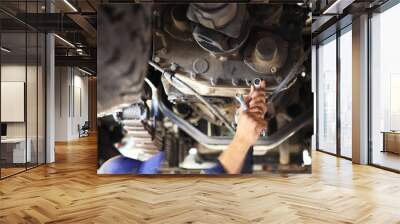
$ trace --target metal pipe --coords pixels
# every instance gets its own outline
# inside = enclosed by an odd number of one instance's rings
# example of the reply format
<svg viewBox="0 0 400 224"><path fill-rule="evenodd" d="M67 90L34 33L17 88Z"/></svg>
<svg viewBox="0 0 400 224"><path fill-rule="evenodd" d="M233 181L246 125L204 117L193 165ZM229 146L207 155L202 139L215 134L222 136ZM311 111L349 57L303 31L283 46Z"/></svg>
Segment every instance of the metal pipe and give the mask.
<svg viewBox="0 0 400 224"><path fill-rule="evenodd" d="M233 136L213 136L215 137L208 136L202 132L185 120L177 115L166 106L163 102L159 93L154 85L146 77L145 82L151 87L153 95L153 100L156 100L159 106L160 111L182 130L190 136L201 144L209 148L218 149L223 150L228 145L229 145L233 138ZM262 137L254 144L257 146L265 146L266 150L272 149L278 146L296 133L301 129L307 125L312 124L313 121L312 110L305 112L301 115L296 118L287 125L276 132L272 136Z"/></svg>
<svg viewBox="0 0 400 224"><path fill-rule="evenodd" d="M182 130L185 132L201 144L211 148L216 148L212 145L229 145L233 138L233 136L210 137L206 135L188 122L182 118L178 116L168 108L167 108L163 102L159 99L159 105L160 111ZM272 135L266 137L262 137L257 141L255 145L261 145L265 146L269 149L275 148L292 136L305 126L312 123L312 112L307 112L295 119L290 123L286 127L282 128Z"/></svg>
<svg viewBox="0 0 400 224"><path fill-rule="evenodd" d="M278 86L274 91L269 97L269 101L272 102L274 101L279 93L285 89L287 89L287 87L291 80L295 78L296 73L303 64L304 62L308 57L310 52L310 48L305 52L304 52L302 56L295 64L291 69L284 79Z"/></svg>
<svg viewBox="0 0 400 224"><path fill-rule="evenodd" d="M235 133L235 129L234 128L226 118L212 105L202 96L194 89L189 85L180 79L159 66L155 63L151 61L149 61L149 65L150 65L156 69L164 74L168 75L171 80L173 79L181 84L191 91L213 114L221 120L228 129L229 130L233 133Z"/></svg>

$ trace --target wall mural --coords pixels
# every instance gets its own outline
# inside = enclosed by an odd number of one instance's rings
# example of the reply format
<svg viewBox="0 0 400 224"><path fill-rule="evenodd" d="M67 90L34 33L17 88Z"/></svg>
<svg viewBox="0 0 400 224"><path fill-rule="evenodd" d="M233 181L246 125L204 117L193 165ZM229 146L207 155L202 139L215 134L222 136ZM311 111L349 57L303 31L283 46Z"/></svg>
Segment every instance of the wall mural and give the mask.
<svg viewBox="0 0 400 224"><path fill-rule="evenodd" d="M98 174L247 174L286 173L311 173L311 137L313 133L313 95L311 89L311 15L308 6L295 4L190 3L186 4L105 4L99 8L98 19Z"/></svg>

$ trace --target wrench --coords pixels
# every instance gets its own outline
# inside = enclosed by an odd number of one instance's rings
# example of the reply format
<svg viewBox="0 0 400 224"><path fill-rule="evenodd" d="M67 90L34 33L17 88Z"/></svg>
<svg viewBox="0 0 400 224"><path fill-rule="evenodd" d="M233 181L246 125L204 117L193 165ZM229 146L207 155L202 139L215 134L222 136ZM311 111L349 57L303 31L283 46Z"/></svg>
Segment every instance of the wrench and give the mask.
<svg viewBox="0 0 400 224"><path fill-rule="evenodd" d="M255 89L259 89L261 84L261 79L257 78L253 80L253 84ZM263 130L261 134L262 136L266 136L266 130Z"/></svg>

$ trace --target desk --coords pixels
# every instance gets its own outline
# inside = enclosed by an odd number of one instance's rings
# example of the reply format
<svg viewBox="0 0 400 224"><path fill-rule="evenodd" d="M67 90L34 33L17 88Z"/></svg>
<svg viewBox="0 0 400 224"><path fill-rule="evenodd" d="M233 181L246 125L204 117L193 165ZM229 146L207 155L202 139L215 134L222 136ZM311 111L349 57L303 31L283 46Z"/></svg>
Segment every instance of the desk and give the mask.
<svg viewBox="0 0 400 224"><path fill-rule="evenodd" d="M31 162L31 139L28 138L25 143L25 138L4 138L6 139L1 139L1 151L2 149L1 155L2 159L3 159L8 163L20 163ZM28 143L26 148L26 152L25 153L25 148L26 142Z"/></svg>
<svg viewBox="0 0 400 224"><path fill-rule="evenodd" d="M390 152L398 154L400 154L400 131L386 131L381 133L383 133L383 152Z"/></svg>

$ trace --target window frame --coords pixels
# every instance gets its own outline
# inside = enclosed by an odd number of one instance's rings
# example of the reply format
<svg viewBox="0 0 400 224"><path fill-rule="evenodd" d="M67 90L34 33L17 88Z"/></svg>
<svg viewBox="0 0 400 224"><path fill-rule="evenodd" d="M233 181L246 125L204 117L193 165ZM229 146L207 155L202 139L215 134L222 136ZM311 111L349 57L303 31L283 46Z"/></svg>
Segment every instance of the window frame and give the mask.
<svg viewBox="0 0 400 224"><path fill-rule="evenodd" d="M373 77L372 70L373 72L372 63L372 55L373 53L372 49L373 45L372 40L373 40L372 36L372 20L375 14L381 14L399 4L400 4L400 0L389 0L381 5L373 9L368 11L368 30L367 34L368 42L368 70L367 68L368 86L368 126L368 165L379 168L385 170L397 173L400 173L400 170L399 170L382 165L374 163L373 160L373 138L372 123L373 123L372 119L373 114L372 113L372 75Z"/></svg>
<svg viewBox="0 0 400 224"><path fill-rule="evenodd" d="M341 101L340 92L341 71L340 62L341 58L340 57L340 41L341 43L340 37L348 32L352 32L352 23L350 23L341 28L337 27L335 32L329 36L324 39L317 42L316 45L316 91L316 124L316 150L325 153L352 161L352 158L342 155L341 144L341 129L340 106ZM331 41L336 41L336 102L336 153L329 152L325 150L320 148L319 137L320 130L318 126L320 121L319 114L320 105L319 104L319 89L320 81L319 76L320 78L319 69L319 52L318 50L321 44L325 44Z"/></svg>

